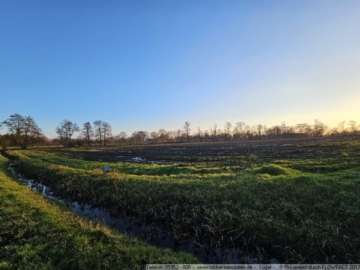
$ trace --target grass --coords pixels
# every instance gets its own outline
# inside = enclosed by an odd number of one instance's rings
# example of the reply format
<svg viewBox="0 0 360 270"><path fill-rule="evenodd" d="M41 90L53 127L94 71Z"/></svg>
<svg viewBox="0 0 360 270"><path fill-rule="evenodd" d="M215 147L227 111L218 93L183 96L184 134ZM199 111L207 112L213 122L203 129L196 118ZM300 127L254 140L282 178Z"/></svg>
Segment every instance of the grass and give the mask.
<svg viewBox="0 0 360 270"><path fill-rule="evenodd" d="M176 167L176 165L151 165L123 163L110 165L118 170L105 174L101 170L105 163L72 159L38 151L25 151L8 153L21 159L19 168L30 177L42 182L68 198L81 201L108 208L116 215L134 216L141 220L158 226L170 231L179 242L191 240L206 244L213 253L218 248L237 247L245 254L261 254L264 262L268 262L274 258L281 262L292 263L360 263L360 168L360 141L351 141L336 143L320 143L296 146L295 150L301 152L303 156L291 155L283 156L281 151L288 151L284 147L267 156L267 164L261 158L261 154L254 153L251 165L245 170L239 171L230 166L217 167L204 164L197 166Z"/></svg>
<svg viewBox="0 0 360 270"><path fill-rule="evenodd" d="M104 226L74 214L60 203L46 199L14 181L7 172L8 160L0 155L0 269L144 269L146 263L197 263L196 259L190 255L183 253L177 253L149 246L135 239L120 234Z"/></svg>
<svg viewBox="0 0 360 270"><path fill-rule="evenodd" d="M220 168L212 168L202 167L202 168L190 166L183 167L176 164L167 165L149 164L116 163L111 163L111 171L125 174L146 175L153 175L157 176L162 175L173 175L202 174L218 172ZM66 158L57 155L52 153L48 153L43 151L36 152L32 151L23 151L22 154L32 159L40 159L45 162L52 164L60 165L69 167L77 169L90 170L100 170L104 168L104 164L108 164L108 163L92 161L78 160Z"/></svg>

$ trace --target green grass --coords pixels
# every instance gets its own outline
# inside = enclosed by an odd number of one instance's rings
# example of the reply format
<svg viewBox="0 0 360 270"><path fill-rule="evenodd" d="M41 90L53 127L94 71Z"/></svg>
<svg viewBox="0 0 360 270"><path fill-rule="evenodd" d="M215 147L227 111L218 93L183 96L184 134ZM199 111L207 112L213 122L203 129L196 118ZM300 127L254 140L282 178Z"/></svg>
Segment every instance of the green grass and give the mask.
<svg viewBox="0 0 360 270"><path fill-rule="evenodd" d="M30 177L42 182L61 194L70 198L109 208L115 214L125 214L156 225L170 231L178 241L193 240L206 244L214 250L218 247L239 247L243 252L252 254L261 253L265 263L274 257L282 262L293 263L337 262L346 263L360 263L360 171L359 142L325 143L298 146L305 152L309 151L309 158L296 159L296 154L294 158L282 159L280 150L268 158L272 162L259 166L252 164L248 169L241 171L233 170L233 167L196 166L180 167L176 170L168 169L177 165L150 165L123 163L111 165L120 170L105 174L100 170L106 163L85 161L56 156L45 152L30 151L12 152L13 155L21 156L19 168ZM164 171L169 170L172 173L160 173L156 170ZM315 152L320 154L313 158Z"/></svg>
<svg viewBox="0 0 360 270"><path fill-rule="evenodd" d="M269 165L264 165L258 168L251 170L257 174L264 174L272 176L285 175L289 175L287 176L294 175L299 175L300 173L301 172L290 168L283 167L275 164L267 164Z"/></svg>
<svg viewBox="0 0 360 270"><path fill-rule="evenodd" d="M14 181L6 171L8 162L6 158L0 156L0 269L144 269L146 263L197 263L196 259L190 255L183 253L177 253L149 246L135 239L120 234L104 226L72 213L62 204L46 199Z"/></svg>
<svg viewBox="0 0 360 270"><path fill-rule="evenodd" d="M151 164L144 164L122 163L111 163L110 166L112 171L116 173L128 174L141 175L155 175L153 176L171 175L203 174L211 173L220 172L219 168L198 167L190 166L183 167L176 164L167 165ZM48 153L43 151L36 152L32 151L23 151L22 154L32 159L39 159L45 162L52 164L60 165L77 169L90 170L94 170L98 171L103 169L105 164L110 164L105 162L88 161L77 159L73 159L65 158L52 153Z"/></svg>

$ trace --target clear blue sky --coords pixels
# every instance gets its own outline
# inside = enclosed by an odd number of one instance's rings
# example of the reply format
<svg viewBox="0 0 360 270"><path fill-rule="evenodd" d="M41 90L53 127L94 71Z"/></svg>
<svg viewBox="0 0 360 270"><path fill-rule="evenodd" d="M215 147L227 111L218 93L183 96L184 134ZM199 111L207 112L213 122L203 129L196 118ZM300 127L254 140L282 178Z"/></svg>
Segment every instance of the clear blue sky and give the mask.
<svg viewBox="0 0 360 270"><path fill-rule="evenodd" d="M175 130L183 127L185 121L189 121L194 131L199 125L203 130L216 123L222 129L225 122L274 125L284 121L289 125L305 122L312 123L316 118L331 126L343 120L360 122L360 1L336 0L300 1L207 0L85 1L11 1L0 1L0 122L14 113L33 116L48 137L56 137L54 129L65 118L82 125L85 121L104 120L112 125L114 135L124 130L129 134L137 130L156 131L160 129Z"/></svg>

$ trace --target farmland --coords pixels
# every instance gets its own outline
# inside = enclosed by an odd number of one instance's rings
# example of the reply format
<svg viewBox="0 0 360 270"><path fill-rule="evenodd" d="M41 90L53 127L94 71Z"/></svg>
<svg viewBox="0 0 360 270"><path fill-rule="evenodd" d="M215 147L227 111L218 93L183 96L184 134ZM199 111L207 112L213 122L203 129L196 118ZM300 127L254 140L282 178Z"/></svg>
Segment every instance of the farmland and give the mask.
<svg viewBox="0 0 360 270"><path fill-rule="evenodd" d="M355 263L360 261L360 140L355 138L338 139L287 140L275 141L201 143L191 144L161 144L100 148L95 146L84 148L33 149L7 152L8 156L17 160L16 169L27 176L50 187L53 191L70 201L108 209L113 216L134 217L140 222L169 232L174 245L192 243L195 254L197 246L203 248L210 256L229 249L235 249L240 263L242 258L255 257L262 262L313 263L317 262L340 263ZM110 172L103 173L104 165L110 165Z"/></svg>

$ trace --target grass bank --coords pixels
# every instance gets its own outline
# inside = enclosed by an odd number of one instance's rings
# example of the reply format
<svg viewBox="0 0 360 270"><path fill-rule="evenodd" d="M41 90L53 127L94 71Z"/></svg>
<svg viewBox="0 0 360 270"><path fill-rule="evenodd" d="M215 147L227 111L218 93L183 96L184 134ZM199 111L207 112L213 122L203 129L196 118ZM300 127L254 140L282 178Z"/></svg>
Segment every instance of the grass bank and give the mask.
<svg viewBox="0 0 360 270"><path fill-rule="evenodd" d="M308 158L279 159L283 147L276 151L272 162L258 167L251 167L242 171L232 172L231 168L219 167L182 167L170 174L163 173L170 165L146 165L125 163L117 164L123 169L107 174L100 172L105 163L70 159L65 157L55 157L45 152L27 151L9 153L20 160L19 169L30 177L47 185L59 193L71 199L86 202L110 209L114 214L135 216L142 221L157 225L171 232L178 241L194 240L206 244L213 252L218 248L235 247L241 249L245 255L261 253L264 262L276 259L281 262L294 263L360 263L360 155L360 142L351 142L303 146L303 151L329 153L327 157L314 159L309 153ZM141 170L141 174L131 173ZM154 174L152 168L159 173Z"/></svg>
<svg viewBox="0 0 360 270"><path fill-rule="evenodd" d="M173 252L149 246L135 239L120 234L106 227L70 212L60 203L46 199L14 181L7 172L8 160L0 155L0 269L144 269L146 263L197 263L196 259L189 254Z"/></svg>

